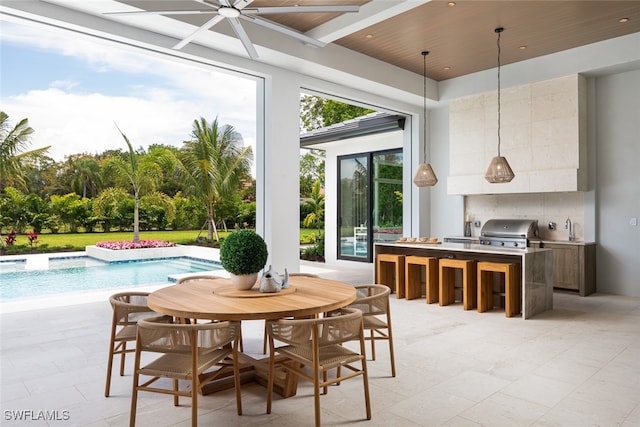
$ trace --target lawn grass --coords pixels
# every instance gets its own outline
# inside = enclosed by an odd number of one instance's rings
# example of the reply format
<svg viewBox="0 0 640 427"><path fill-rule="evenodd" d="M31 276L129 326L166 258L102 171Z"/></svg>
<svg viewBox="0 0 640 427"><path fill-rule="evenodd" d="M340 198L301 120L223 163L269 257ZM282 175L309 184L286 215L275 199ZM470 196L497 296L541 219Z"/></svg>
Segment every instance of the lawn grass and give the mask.
<svg viewBox="0 0 640 427"><path fill-rule="evenodd" d="M59 233L57 234L45 233L38 235L38 243L32 248L36 248L41 251L52 252L59 250L69 250L84 251L86 246L93 245L101 241L131 241L134 233L130 232L88 233ZM198 236L204 238L208 237L206 231L200 233L199 230L181 230L177 231L140 231L140 240L159 240L172 242L178 244L191 244L195 243ZM32 249L29 245L29 241L26 235L21 234L16 237L15 245L7 249L7 254L14 254L28 252ZM300 242L309 244L313 242L319 231L308 229L300 229ZM220 238L222 239L230 233L228 232L219 231Z"/></svg>
<svg viewBox="0 0 640 427"><path fill-rule="evenodd" d="M133 232L110 232L108 233L72 233L42 234L38 235L38 246L59 247L71 247L84 249L85 246L94 245L98 242L103 241L128 241L133 239ZM140 240L157 240L168 241L179 244L186 244L195 242L199 232L198 230L182 230L178 231L144 231L140 232ZM18 235L16 239L16 245L30 245L26 235ZM220 237L225 237L229 233L220 232ZM206 238L206 232L200 235Z"/></svg>

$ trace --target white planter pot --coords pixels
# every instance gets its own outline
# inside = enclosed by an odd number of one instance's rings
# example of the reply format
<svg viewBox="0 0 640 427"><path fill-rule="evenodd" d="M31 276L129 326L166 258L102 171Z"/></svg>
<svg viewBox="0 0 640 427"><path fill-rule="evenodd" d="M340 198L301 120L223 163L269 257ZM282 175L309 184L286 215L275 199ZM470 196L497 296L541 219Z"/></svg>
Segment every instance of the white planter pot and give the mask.
<svg viewBox="0 0 640 427"><path fill-rule="evenodd" d="M241 275L230 274L230 279L235 288L241 290L248 290L252 288L256 284L258 273L249 274Z"/></svg>

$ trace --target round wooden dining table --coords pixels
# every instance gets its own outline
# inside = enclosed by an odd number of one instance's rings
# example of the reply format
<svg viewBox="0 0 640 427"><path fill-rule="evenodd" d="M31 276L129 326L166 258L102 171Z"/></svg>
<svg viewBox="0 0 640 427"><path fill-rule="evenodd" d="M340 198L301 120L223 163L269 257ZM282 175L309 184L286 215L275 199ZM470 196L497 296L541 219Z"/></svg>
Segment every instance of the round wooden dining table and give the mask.
<svg viewBox="0 0 640 427"><path fill-rule="evenodd" d="M156 290L148 296L148 306L156 312L180 318L189 318L213 320L257 320L261 319L272 320L287 317L309 317L347 306L356 299L356 289L352 286L342 282L314 277L300 276L290 276L289 287L277 293L260 293L257 283L251 290L236 290L228 278L190 281Z"/></svg>
<svg viewBox="0 0 640 427"><path fill-rule="evenodd" d="M182 319L193 319L218 321L233 320L273 320L289 317L308 318L347 306L356 299L356 289L351 285L342 282L314 277L302 276L290 276L289 287L276 293L260 293L258 283L250 290L237 290L227 278L217 278L193 280L156 290L149 295L147 301L148 306L156 312ZM242 380L251 379L266 386L267 370L267 359L255 359L249 355L240 352L242 374L251 376ZM284 397L294 396L297 388L297 378L291 374L283 378L277 377L274 386L274 391ZM231 387L234 383L222 381L209 383L202 387L201 393L206 394Z"/></svg>

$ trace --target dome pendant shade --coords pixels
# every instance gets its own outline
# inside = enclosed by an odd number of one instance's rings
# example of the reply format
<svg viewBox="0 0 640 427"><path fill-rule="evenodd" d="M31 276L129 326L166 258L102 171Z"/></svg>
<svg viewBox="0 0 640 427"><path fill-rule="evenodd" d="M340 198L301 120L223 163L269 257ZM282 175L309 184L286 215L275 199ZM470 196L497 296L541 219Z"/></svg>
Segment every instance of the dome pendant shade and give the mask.
<svg viewBox="0 0 640 427"><path fill-rule="evenodd" d="M418 187L434 186L438 181L432 168L429 163L421 163L419 166L415 176L413 180L414 184Z"/></svg>
<svg viewBox="0 0 640 427"><path fill-rule="evenodd" d="M501 156L494 156L486 172L485 177L486 180L491 183L507 183L513 180L515 176L506 158Z"/></svg>

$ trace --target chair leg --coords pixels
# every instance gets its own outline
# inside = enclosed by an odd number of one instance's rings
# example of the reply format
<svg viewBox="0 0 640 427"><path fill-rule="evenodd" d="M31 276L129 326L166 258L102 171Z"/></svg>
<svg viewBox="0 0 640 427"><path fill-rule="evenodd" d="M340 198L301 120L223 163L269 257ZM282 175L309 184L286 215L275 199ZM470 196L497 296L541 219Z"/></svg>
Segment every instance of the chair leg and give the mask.
<svg viewBox="0 0 640 427"><path fill-rule="evenodd" d="M366 417L367 421L371 419L371 409L369 389L368 376L366 365L366 358L364 357L362 358L363 380L364 395L365 401ZM395 372L394 375L395 377Z"/></svg>
<svg viewBox="0 0 640 427"><path fill-rule="evenodd" d="M241 387L239 371L239 365L237 348L239 344L237 340L234 344L234 351L232 355L233 359L234 383L236 397L237 413L238 415L242 415Z"/></svg>
<svg viewBox="0 0 640 427"><path fill-rule="evenodd" d="M263 336L263 354L266 354L267 352L267 339L268 341L267 333L267 329L266 324L265 324Z"/></svg>
<svg viewBox="0 0 640 427"><path fill-rule="evenodd" d="M364 340L364 336L363 334L360 340L360 352L362 356L361 361L361 366L363 373L363 386L364 390L365 404L367 420L371 420L371 410L369 388L368 377L367 362L365 352L366 347Z"/></svg>
<svg viewBox="0 0 640 427"><path fill-rule="evenodd" d="M389 343L389 348L391 368L392 377L396 377L395 361L394 348L392 332L390 312L388 310L387 315L387 324L388 326L387 335Z"/></svg>
<svg viewBox="0 0 640 427"><path fill-rule="evenodd" d="M375 333L374 329L371 329L370 332L371 348L372 360L376 361L375 360L376 358L375 351Z"/></svg>
<svg viewBox="0 0 640 427"><path fill-rule="evenodd" d="M315 424L316 427L321 427L320 404L320 394L319 377L319 373L318 366L313 366L314 376L314 402Z"/></svg>
<svg viewBox="0 0 640 427"><path fill-rule="evenodd" d="M135 427L137 406L138 386L139 376L138 372L140 360L140 357L138 353L136 353L136 358L134 366L132 394L131 399L130 422L130 427Z"/></svg>
<svg viewBox="0 0 640 427"><path fill-rule="evenodd" d="M114 342L112 338L108 357L107 372L105 390L105 397L109 397L110 393L110 385L112 372L112 368L114 353L113 354L114 349L113 348Z"/></svg>
<svg viewBox="0 0 640 427"><path fill-rule="evenodd" d="M195 370L192 373L192 382L191 395L192 399L191 406L192 404L191 425L193 427L197 427L198 409L198 400L199 386L198 375Z"/></svg>
<svg viewBox="0 0 640 427"><path fill-rule="evenodd" d="M179 389L179 382L177 379L173 379L173 389L175 393L174 396L174 406L179 406L179 393L178 395Z"/></svg>
<svg viewBox="0 0 640 427"><path fill-rule="evenodd" d="M266 413L269 414L271 413L272 399L273 389L275 370L275 365L274 350L270 340L270 345L269 366L268 373L267 396L267 406Z"/></svg>
<svg viewBox="0 0 640 427"><path fill-rule="evenodd" d="M120 355L120 362L121 360L120 369L120 376L124 376L125 365L126 347L126 341L122 341L119 347L121 352Z"/></svg>

